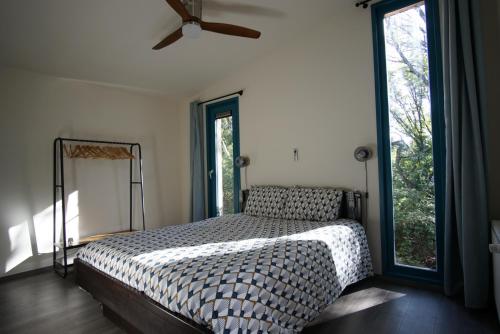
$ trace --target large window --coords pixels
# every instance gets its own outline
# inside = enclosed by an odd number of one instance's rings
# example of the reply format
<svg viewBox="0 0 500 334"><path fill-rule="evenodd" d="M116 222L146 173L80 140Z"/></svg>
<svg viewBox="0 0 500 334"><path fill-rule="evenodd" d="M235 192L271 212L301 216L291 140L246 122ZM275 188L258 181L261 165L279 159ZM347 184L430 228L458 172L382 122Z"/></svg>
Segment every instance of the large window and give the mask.
<svg viewBox="0 0 500 334"><path fill-rule="evenodd" d="M234 164L234 160L239 154L238 98L235 98L208 105L207 108L207 146L208 178L208 212L210 217L220 216L239 212L240 170Z"/></svg>
<svg viewBox="0 0 500 334"><path fill-rule="evenodd" d="M440 236L442 220L441 218L443 198L441 189L443 176L443 144L442 137L443 129L439 67L438 43L434 1L383 1L373 7L378 101L378 125L379 147L382 194L382 217L384 244L384 268L387 273L412 277L419 277L435 281L440 281L441 267Z"/></svg>

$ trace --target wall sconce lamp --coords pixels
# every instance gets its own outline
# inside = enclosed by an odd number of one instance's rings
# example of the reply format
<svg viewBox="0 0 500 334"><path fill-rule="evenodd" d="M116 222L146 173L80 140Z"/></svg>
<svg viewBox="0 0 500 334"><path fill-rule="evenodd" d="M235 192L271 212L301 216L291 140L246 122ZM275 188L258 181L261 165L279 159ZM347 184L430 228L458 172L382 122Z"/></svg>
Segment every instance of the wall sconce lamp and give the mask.
<svg viewBox="0 0 500 334"><path fill-rule="evenodd" d="M365 195L367 199L368 197L368 178L367 165L367 161L372 158L373 154L372 150L369 147L365 146L360 146L355 149L354 153L354 157L357 161L362 162L365 164Z"/></svg>

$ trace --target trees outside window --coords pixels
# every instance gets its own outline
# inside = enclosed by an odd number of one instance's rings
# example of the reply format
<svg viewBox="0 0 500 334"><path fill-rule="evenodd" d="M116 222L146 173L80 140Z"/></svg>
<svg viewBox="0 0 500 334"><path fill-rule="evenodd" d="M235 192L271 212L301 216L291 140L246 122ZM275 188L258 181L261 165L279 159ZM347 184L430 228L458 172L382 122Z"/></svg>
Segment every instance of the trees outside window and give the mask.
<svg viewBox="0 0 500 334"><path fill-rule="evenodd" d="M384 25L386 52L387 84L388 90L392 177L395 253L395 262L404 265L436 269L436 254L435 195L430 94L428 49L425 6L421 3L403 11L388 15L384 19Z"/></svg>

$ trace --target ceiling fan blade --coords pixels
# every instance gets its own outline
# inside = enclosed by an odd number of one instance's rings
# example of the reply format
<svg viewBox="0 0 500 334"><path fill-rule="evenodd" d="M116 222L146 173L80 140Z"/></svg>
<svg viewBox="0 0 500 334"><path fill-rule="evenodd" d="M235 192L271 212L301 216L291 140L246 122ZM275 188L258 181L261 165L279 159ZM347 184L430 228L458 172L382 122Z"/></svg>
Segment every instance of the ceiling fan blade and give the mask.
<svg viewBox="0 0 500 334"><path fill-rule="evenodd" d="M180 39L183 35L182 30L182 28L180 28L175 31L163 39L163 40L153 47L153 50L159 50L175 42Z"/></svg>
<svg viewBox="0 0 500 334"><path fill-rule="evenodd" d="M202 29L205 30L223 34L242 37L258 39L262 35L259 31L239 26L229 24L208 22L201 21L200 24Z"/></svg>
<svg viewBox="0 0 500 334"><path fill-rule="evenodd" d="M181 17L183 21L189 21L193 18L192 17L186 8L182 3L180 0L166 0L166 1Z"/></svg>

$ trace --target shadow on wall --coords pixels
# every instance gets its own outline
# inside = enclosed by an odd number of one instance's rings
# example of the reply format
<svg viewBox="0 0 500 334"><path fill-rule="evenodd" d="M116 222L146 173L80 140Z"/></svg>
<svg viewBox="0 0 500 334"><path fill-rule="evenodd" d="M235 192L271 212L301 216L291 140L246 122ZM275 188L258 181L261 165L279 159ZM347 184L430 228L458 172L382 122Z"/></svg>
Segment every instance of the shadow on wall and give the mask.
<svg viewBox="0 0 500 334"><path fill-rule="evenodd" d="M3 273L8 274L33 269L42 265L47 265L52 258L43 255L52 253L53 233L53 205L51 205L28 219L8 228L7 233L2 233L1 246L2 244L1 254L5 254L0 263L4 263ZM66 237L75 240L79 240L79 200L78 191L74 191L68 195L66 205ZM60 240L62 232L62 220L61 201L56 202L56 212L57 216L56 227L56 240Z"/></svg>
<svg viewBox="0 0 500 334"><path fill-rule="evenodd" d="M81 123L70 119L55 125L53 129L43 129L42 133L37 135L37 140L32 142L19 134L19 130L24 121L21 116L12 121L12 126L2 128L1 137L11 141L15 140L17 146L7 145L5 155L11 157L1 167L2 174L8 176L0 194L0 277L52 265L53 208L52 197L52 163L53 149L52 142L54 137L99 139L126 142L139 142L142 146L145 196L146 227L151 228L174 222L179 223L176 216L167 215L170 211L178 212L176 198L162 188L176 176L171 174L171 167L178 162L169 160L166 154L177 147L174 143L167 143L161 132L156 133L155 124L146 123L143 128L128 129L129 122L115 124L115 119L105 133L100 128L107 124ZM65 163L65 177L67 214L66 221L68 231L67 236L76 240L80 237L101 233L123 230L129 227L129 163L121 161L98 161L79 159L67 159ZM140 192L134 193L133 212L134 228L142 227ZM58 202L55 209L58 214L57 240L61 235L61 203ZM123 127L130 131L124 134ZM161 145L168 146L166 151ZM136 174L136 181L140 177Z"/></svg>
<svg viewBox="0 0 500 334"><path fill-rule="evenodd" d="M36 178L21 172L18 178L12 179L11 185L0 199L0 220L2 228L0 232L0 277L18 273L52 265L53 222L52 188L47 178L40 180L46 173L37 170ZM76 241L82 236L121 230L129 227L129 163L104 161L100 163L93 161L83 160L78 162L74 161L66 163L66 238L72 238ZM147 181L152 180L162 181L161 174L170 172L160 162L158 156L159 147L154 136L139 138L143 147L143 160L146 156L144 167L146 211L146 227L158 227L165 222L170 207L176 204L165 200L166 195L162 190L161 184ZM142 228L142 218L140 192L138 187L134 192L133 213L134 228ZM62 222L61 201L57 201L55 209L57 214L56 241L62 238ZM134 180L140 180L138 168L134 168ZM91 136L78 136L85 138L100 138ZM131 143L138 138L128 138ZM26 161L19 165L29 165ZM168 219L177 220L176 216Z"/></svg>

